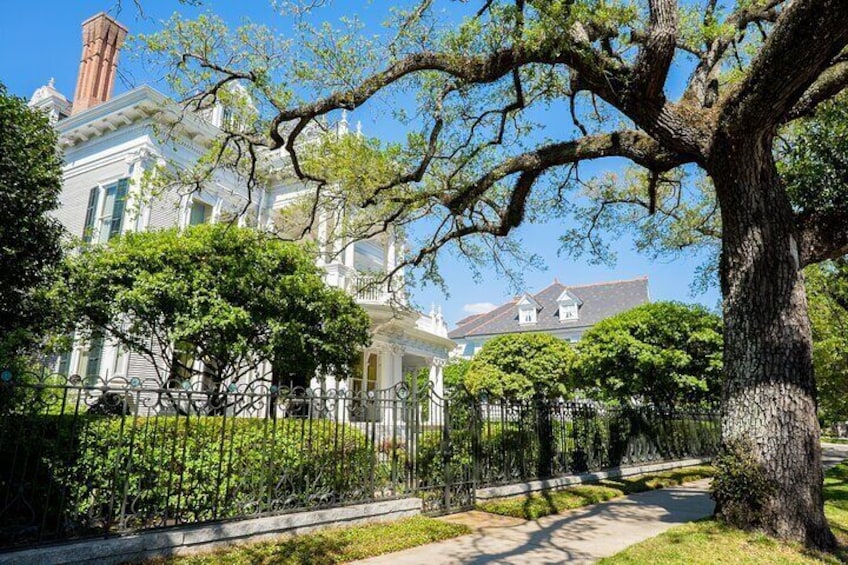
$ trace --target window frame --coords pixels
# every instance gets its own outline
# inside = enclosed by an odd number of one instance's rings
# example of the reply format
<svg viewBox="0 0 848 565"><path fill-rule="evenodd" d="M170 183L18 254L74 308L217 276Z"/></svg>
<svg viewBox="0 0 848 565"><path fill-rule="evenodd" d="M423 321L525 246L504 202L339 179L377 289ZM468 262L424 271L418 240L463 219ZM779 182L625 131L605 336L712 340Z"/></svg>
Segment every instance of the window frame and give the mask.
<svg viewBox="0 0 848 565"><path fill-rule="evenodd" d="M528 304L519 306L519 325L531 325L537 323L537 312L535 306Z"/></svg>
<svg viewBox="0 0 848 565"><path fill-rule="evenodd" d="M187 221L186 226L190 227L198 225L209 224L213 223L214 213L214 206L202 199L198 198L191 198L188 208ZM204 211L204 217L202 222L196 223L193 221L195 208L197 206L202 206Z"/></svg>

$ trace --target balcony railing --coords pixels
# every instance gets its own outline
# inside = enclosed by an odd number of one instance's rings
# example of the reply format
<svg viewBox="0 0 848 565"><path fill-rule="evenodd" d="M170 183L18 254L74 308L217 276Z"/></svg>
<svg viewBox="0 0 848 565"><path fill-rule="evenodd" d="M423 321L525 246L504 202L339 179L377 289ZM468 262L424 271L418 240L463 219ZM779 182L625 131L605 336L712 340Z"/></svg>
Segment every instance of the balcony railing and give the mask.
<svg viewBox="0 0 848 565"><path fill-rule="evenodd" d="M358 274L349 278L348 291L360 302L385 304L391 301L392 297L392 293L388 290L388 286L387 282L382 280L383 277L379 275L368 275Z"/></svg>

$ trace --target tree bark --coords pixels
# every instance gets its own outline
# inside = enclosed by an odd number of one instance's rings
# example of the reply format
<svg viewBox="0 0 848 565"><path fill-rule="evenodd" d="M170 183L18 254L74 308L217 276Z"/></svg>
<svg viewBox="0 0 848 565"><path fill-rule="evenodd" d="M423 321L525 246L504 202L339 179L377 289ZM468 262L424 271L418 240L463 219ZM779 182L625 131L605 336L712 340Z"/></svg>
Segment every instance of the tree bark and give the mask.
<svg viewBox="0 0 848 565"><path fill-rule="evenodd" d="M816 414L816 396L811 354L812 340L791 206L778 176L772 152L772 137L768 133L755 140L719 131L707 166L716 187L722 214L723 243L720 268L725 327L724 362L726 377L723 389L722 442L726 448L738 440L749 444L770 488L761 501L752 501L748 522L732 524L747 529L756 528L783 539L794 540L819 549L832 549L836 543L824 517L823 504L820 432ZM718 498L718 514L727 502Z"/></svg>

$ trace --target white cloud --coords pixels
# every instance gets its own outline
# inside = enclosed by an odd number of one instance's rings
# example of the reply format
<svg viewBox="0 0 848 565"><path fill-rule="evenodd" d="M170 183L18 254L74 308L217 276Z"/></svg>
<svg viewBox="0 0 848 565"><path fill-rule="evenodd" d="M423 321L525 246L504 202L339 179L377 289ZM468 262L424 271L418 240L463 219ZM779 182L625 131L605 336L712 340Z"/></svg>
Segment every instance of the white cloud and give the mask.
<svg viewBox="0 0 848 565"><path fill-rule="evenodd" d="M498 305L488 302L480 302L478 303L472 303L466 304L462 307L462 311L467 314L480 314L488 312L496 308Z"/></svg>

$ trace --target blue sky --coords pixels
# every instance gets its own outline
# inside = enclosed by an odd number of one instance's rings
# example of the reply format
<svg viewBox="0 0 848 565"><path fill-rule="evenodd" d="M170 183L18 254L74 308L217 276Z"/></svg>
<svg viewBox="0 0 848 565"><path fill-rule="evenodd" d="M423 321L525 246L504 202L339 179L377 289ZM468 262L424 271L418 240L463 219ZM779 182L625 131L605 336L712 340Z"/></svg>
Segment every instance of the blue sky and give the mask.
<svg viewBox="0 0 848 565"><path fill-rule="evenodd" d="M59 90L70 98L73 94L81 49L80 23L99 11L115 11L116 0L48 0L39 3L3 1L0 11L0 79L12 93L26 97L53 77ZM715 288L696 296L690 294L689 286L695 270L704 258L696 255L674 260L653 261L635 251L632 240L626 237L611 243L619 261L613 266L600 266L558 255L557 236L564 231L564 224L549 223L538 225L524 225L516 231L528 253L540 254L547 266L546 270L524 272L524 288L532 292L540 290L556 278L566 284L580 284L611 280L648 276L652 299L700 302L711 308L718 306L719 294ZM450 294L447 298L438 289L426 288L415 291L415 302L427 309L431 303L441 304L447 320L452 323L486 304L499 304L516 294L516 287L493 270L485 270L479 280L473 280L469 267L461 260L447 255L441 259L441 266ZM124 0L118 19L134 33L155 31L158 21L178 10L189 16L198 10L183 6L172 0L143 0L146 18L140 18L131 0ZM233 23L244 16L282 28L267 0L222 1L210 2L211 9ZM338 2L320 13L322 17L333 20L354 10L367 24L370 32L379 30L378 24L387 11L382 2ZM165 91L165 85L137 61L124 56L120 66L126 82L118 81L115 92L146 82ZM367 134L386 139L398 139L403 133L401 127L365 110L352 118L361 120ZM618 166L608 159L593 166L594 171Z"/></svg>

